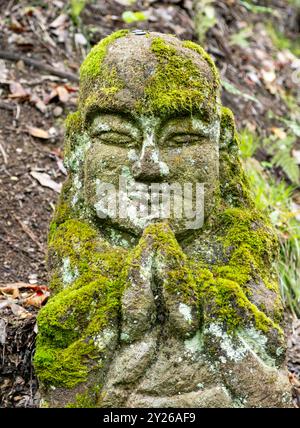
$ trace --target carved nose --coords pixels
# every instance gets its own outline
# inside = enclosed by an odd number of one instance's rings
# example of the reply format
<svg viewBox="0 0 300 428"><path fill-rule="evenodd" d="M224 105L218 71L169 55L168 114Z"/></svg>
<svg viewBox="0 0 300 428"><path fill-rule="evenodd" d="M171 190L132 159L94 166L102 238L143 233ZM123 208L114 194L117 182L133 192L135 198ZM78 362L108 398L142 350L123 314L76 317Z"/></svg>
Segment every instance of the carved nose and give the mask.
<svg viewBox="0 0 300 428"><path fill-rule="evenodd" d="M166 163L160 160L158 149L152 146L148 148L143 148L139 159L133 164L132 169L132 173L135 179L141 181L160 181L166 177L169 173L169 169Z"/></svg>

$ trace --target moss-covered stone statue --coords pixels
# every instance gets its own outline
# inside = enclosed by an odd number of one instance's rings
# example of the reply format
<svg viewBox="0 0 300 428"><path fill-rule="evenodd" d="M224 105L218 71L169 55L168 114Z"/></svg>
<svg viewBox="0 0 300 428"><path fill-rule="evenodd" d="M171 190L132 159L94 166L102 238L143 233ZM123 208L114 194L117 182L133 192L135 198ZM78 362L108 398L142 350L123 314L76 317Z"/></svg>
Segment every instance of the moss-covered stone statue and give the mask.
<svg viewBox="0 0 300 428"><path fill-rule="evenodd" d="M232 112L220 104L218 73L211 58L196 44L158 33L119 31L104 39L92 49L80 68L80 95L78 111L68 116L66 126L65 160L69 173L50 227L48 252L52 297L39 314L37 345L34 364L40 383L43 406L67 407L291 407L290 387L284 366L285 342L282 327L283 311L273 267L277 254L277 240L269 221L255 209L238 155L238 144ZM122 197L115 201L113 189L118 188L120 180L149 189L154 183L167 186L204 183L203 221L191 227L186 210L182 215L137 215L135 195L128 197L123 213ZM111 207L118 206L120 215L112 215ZM103 182L111 189L110 195L103 191ZM163 197L161 190L156 196Z"/></svg>

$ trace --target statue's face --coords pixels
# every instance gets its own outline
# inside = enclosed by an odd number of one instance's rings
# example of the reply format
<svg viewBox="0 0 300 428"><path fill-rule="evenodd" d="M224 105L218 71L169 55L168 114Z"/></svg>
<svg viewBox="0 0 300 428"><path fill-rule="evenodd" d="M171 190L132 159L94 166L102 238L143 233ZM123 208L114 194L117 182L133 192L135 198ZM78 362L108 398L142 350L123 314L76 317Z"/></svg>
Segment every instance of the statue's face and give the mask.
<svg viewBox="0 0 300 428"><path fill-rule="evenodd" d="M112 114L100 113L92 119L89 128L89 133L92 144L85 155L85 200L94 210L100 218L117 229L124 230L138 236L148 224L157 220L167 220L178 237L184 236L188 230L199 229L202 225L204 215L207 216L214 204L214 194L218 181L218 154L219 122L215 120L210 123L205 123L197 116L179 116L166 119L135 115L131 117L118 113Z"/></svg>

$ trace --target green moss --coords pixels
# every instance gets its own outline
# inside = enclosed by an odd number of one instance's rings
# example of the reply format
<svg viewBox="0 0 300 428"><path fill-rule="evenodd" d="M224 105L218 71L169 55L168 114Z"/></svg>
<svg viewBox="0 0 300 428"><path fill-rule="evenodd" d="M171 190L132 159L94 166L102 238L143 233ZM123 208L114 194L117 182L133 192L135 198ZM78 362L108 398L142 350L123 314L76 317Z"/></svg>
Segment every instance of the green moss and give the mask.
<svg viewBox="0 0 300 428"><path fill-rule="evenodd" d="M214 79L214 85L216 90L217 90L220 84L220 78L218 70L214 62L209 54L199 45L191 41L183 41L182 44L183 46L196 52L200 54L200 55L208 64L212 72Z"/></svg>
<svg viewBox="0 0 300 428"><path fill-rule="evenodd" d="M283 333L278 323L282 321L282 307L279 297L278 285L274 274L273 262L277 252L278 244L276 236L268 221L261 213L251 209L229 208L218 214L215 224L216 240L220 242L228 259L215 265L208 266L203 260L198 266L194 266L195 276L197 282L200 302L204 309L205 319L208 324L213 318L224 323L229 331L234 331L240 326L254 324L257 329L265 333L275 329L279 337L283 338ZM260 287L270 289L272 303L272 318L265 313L262 306L258 307L251 301L253 292L259 292ZM254 291L252 281L254 281Z"/></svg>
<svg viewBox="0 0 300 428"><path fill-rule="evenodd" d="M190 299L194 299L196 290L196 286L187 257L183 252L168 224L164 223L150 224L146 229L138 245L133 251L131 257L131 266L138 267L143 265L143 258L146 252L151 249L155 255L156 259L156 269L160 269L160 276L162 276L164 281L164 289L168 292L177 296L181 295L184 302L189 303ZM167 266L165 264L167 260Z"/></svg>
<svg viewBox="0 0 300 428"><path fill-rule="evenodd" d="M215 113L216 105L216 94L219 83L215 72L215 68L211 69L211 62L209 62L206 55L203 57L201 49L199 50L195 49L194 45L186 44L186 48L196 50L209 65L209 70L212 71L211 75L207 74L196 65L193 59L179 53L178 49L166 42L161 37L156 37L152 39L151 50L155 55L157 60L157 65L155 73L148 84L145 89L145 97L148 110L150 113L169 114L179 111L191 112L196 109L202 113L204 117ZM145 109L145 104L142 100L140 108Z"/></svg>
<svg viewBox="0 0 300 428"><path fill-rule="evenodd" d="M97 396L101 388L101 384L97 386L92 388L86 392L81 394L77 394L75 398L75 401L65 406L67 408L96 408Z"/></svg>
<svg viewBox="0 0 300 428"><path fill-rule="evenodd" d="M87 224L76 220L69 220L55 228L49 240L49 250L51 254L52 265L52 280L50 285L56 293L39 313L38 317L39 333L34 361L36 371L40 379L45 386L51 385L72 388L81 382L85 382L90 373L101 368L100 354L108 352L104 347L102 351L97 347L96 340L97 336L106 328L113 331L117 327L120 308L120 300L125 284L125 275L121 274L126 265L124 261L125 251L109 248L99 238L96 231ZM64 284L64 276L71 273L77 273L70 277L70 282ZM64 272L64 267L60 262L68 260L68 273Z"/></svg>
<svg viewBox="0 0 300 428"><path fill-rule="evenodd" d="M46 386L54 386L72 388L78 384L86 381L89 373L89 366L88 361L96 359L96 349L92 341L86 341L81 339L73 343L66 349L58 349L50 347L47 341L44 341L43 335L39 335L34 359L34 364L35 370L41 382Z"/></svg>
<svg viewBox="0 0 300 428"><path fill-rule="evenodd" d="M221 199L227 206L236 207L240 207L252 209L254 208L254 202L250 194L248 181L239 157L239 143L235 125L234 117L232 112L229 108L222 107L221 112L221 128L220 139L219 166Z"/></svg>
<svg viewBox="0 0 300 428"><path fill-rule="evenodd" d="M109 247L108 243L102 241L96 229L82 221L71 219L58 226L55 226L55 232L49 235L48 250L49 257L52 261L52 268L56 273L54 280L50 282L50 287L56 291L58 291L64 287L63 278L63 261L68 261L70 273L76 272L79 279L73 280L73 287L79 288L81 286L100 277L104 276L113 280L117 278L120 272L120 267L124 261L126 251L120 248L116 249Z"/></svg>
<svg viewBox="0 0 300 428"><path fill-rule="evenodd" d="M66 133L67 136L80 133L82 130L83 123L81 113L80 111L75 111L77 112L70 113L67 117L65 121L65 125Z"/></svg>
<svg viewBox="0 0 300 428"><path fill-rule="evenodd" d="M253 323L257 329L267 334L271 329L275 329L282 337L283 333L279 325L275 323L264 313L248 300L242 288L237 282L222 278L218 278L206 282L200 283L200 288L199 297L204 310L204 319L207 324L211 323L212 319L221 322L225 325L228 332L233 332L239 327Z"/></svg>
<svg viewBox="0 0 300 428"><path fill-rule="evenodd" d="M84 80L94 78L94 79L100 76L102 72L101 67L103 61L106 55L108 46L112 43L119 38L124 37L130 32L127 30L119 30L106 37L100 41L97 45L93 47L82 64L80 68L80 82L82 83Z"/></svg>
<svg viewBox="0 0 300 428"><path fill-rule="evenodd" d="M238 267L242 263L246 269L255 268L262 274L269 275L270 271L277 249L278 244L276 235L268 221L263 214L254 210L247 210L239 208L229 208L222 213L219 219L219 231L223 231L224 235L222 238L224 247L231 250L231 263Z"/></svg>
<svg viewBox="0 0 300 428"><path fill-rule="evenodd" d="M97 104L100 98L104 104L109 104L109 101L113 101L113 95L125 86L118 76L117 70L102 64L106 56L108 46L119 38L124 37L128 34L129 30L120 30L101 40L96 46L94 46L80 67L80 89L79 108L86 112L88 111L91 105L91 101L87 97L92 96L94 104Z"/></svg>

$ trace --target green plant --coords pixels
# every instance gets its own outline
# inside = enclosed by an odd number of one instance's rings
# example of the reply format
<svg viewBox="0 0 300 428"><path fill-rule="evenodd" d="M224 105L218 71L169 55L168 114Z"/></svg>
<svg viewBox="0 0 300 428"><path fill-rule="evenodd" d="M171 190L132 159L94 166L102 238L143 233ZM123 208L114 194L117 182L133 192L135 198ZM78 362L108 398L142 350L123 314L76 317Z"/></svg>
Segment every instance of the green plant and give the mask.
<svg viewBox="0 0 300 428"><path fill-rule="evenodd" d="M272 156L271 160L271 164L276 167L280 167L284 172L292 183L297 184L299 183L299 168L297 163L295 159L291 153L293 147L296 139L295 135L287 135L284 139L280 139L275 136L271 136L263 140L263 145L269 155Z"/></svg>
<svg viewBox="0 0 300 428"><path fill-rule="evenodd" d="M296 316L300 317L300 288L299 283L300 261L300 243L299 236L294 236L286 240L282 240L280 249L281 253L281 257L279 263L278 269L280 274L280 287L282 296L287 305Z"/></svg>
<svg viewBox="0 0 300 428"><path fill-rule="evenodd" d="M195 2L195 27L199 42L203 44L204 43L206 34L208 30L214 26L217 22L215 14L215 10L212 4L214 2L211 0L199 0Z"/></svg>
<svg viewBox="0 0 300 428"><path fill-rule="evenodd" d="M300 54L300 44L298 39L294 41L288 38L281 32L274 28L274 24L270 22L266 25L266 29L271 40L274 46L279 50L290 50L294 55L299 56Z"/></svg>
<svg viewBox="0 0 300 428"><path fill-rule="evenodd" d="M259 209L268 214L278 233L280 245L280 258L277 266L277 270L280 281L280 288L282 297L287 307L296 315L300 317L300 280L299 276L300 268L300 232L299 223L295 218L298 213L294 211L292 205L292 198L295 188L286 184L284 181L276 179L271 175L270 171L264 169L258 161L252 157L254 154L259 144L259 137L244 129L240 134L240 149L248 179L250 182L253 195L256 204Z"/></svg>
<svg viewBox="0 0 300 428"><path fill-rule="evenodd" d="M256 5L251 2L243 0L240 0L240 4L241 4L249 11L255 13L268 13L273 14L274 12L274 10L272 8L258 5Z"/></svg>
<svg viewBox="0 0 300 428"><path fill-rule="evenodd" d="M243 159L247 159L253 156L255 152L258 147L258 140L257 136L248 130L246 129L245 129L241 131L240 136L240 149L241 155Z"/></svg>
<svg viewBox="0 0 300 428"><path fill-rule="evenodd" d="M248 38L251 37L251 36L253 32L252 27L249 26L242 29L238 32L231 35L229 39L229 45L236 45L242 47L240 48L245 48L249 46L249 43Z"/></svg>
<svg viewBox="0 0 300 428"><path fill-rule="evenodd" d="M79 19L80 15L84 8L86 4L86 0L70 0L70 15L72 20L75 25L78 25L79 23Z"/></svg>
<svg viewBox="0 0 300 428"><path fill-rule="evenodd" d="M251 95L243 92L236 87L236 86L229 82L225 80L222 80L221 83L223 87L227 92L232 94L235 95L243 97L243 98L260 104L260 102L258 100L258 99Z"/></svg>
<svg viewBox="0 0 300 428"><path fill-rule="evenodd" d="M122 13L122 19L124 22L129 24L133 22L143 21L147 20L147 17L145 13L141 11L135 11L137 12L130 11L126 11Z"/></svg>

